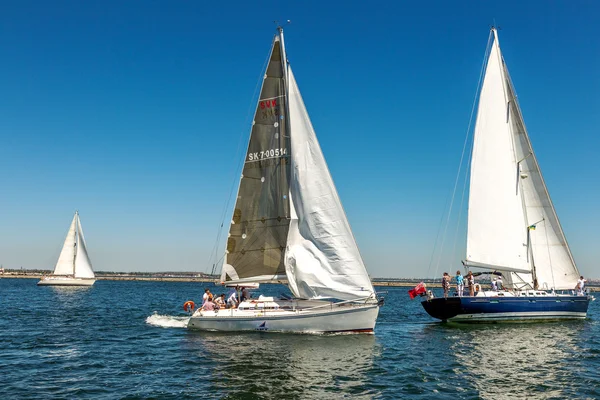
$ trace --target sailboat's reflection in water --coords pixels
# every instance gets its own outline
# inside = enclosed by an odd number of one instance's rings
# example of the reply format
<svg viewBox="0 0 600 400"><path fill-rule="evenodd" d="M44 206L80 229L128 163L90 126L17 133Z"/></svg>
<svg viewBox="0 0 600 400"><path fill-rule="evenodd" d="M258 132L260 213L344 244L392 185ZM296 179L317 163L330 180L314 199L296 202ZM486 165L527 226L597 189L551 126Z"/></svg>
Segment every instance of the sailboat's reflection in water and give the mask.
<svg viewBox="0 0 600 400"><path fill-rule="evenodd" d="M251 395L262 397L311 398L330 398L340 393L352 394L353 398L368 398L378 394L366 384L373 366L373 360L378 357L381 349L374 335L280 335L253 333L234 335L224 333L198 332L190 332L187 336L190 346L202 349L201 356L211 367L211 374L205 378L211 380L212 392L236 397Z"/></svg>
<svg viewBox="0 0 600 400"><path fill-rule="evenodd" d="M508 399L535 398L543 395L544 398L564 398L569 392L574 380L584 379L581 374L586 369L581 356L583 350L576 344L581 342L580 334L585 330L585 322L576 321L569 323L525 326L521 325L505 326L457 328L460 338L451 345L449 351L455 355L457 362L461 367L455 368L456 373L463 376L463 382L457 381L457 385L472 386L479 392L479 398L490 399Z"/></svg>

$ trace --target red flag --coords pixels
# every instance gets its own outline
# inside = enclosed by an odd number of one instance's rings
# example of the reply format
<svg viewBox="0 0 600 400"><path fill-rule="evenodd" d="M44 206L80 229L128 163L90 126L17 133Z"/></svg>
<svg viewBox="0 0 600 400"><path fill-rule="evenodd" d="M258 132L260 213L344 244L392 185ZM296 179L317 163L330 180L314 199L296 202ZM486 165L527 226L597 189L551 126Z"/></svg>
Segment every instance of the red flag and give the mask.
<svg viewBox="0 0 600 400"><path fill-rule="evenodd" d="M411 299L413 299L418 296L420 295L424 295L426 292L426 287L424 283L422 282L418 284L414 289L408 290L408 293Z"/></svg>

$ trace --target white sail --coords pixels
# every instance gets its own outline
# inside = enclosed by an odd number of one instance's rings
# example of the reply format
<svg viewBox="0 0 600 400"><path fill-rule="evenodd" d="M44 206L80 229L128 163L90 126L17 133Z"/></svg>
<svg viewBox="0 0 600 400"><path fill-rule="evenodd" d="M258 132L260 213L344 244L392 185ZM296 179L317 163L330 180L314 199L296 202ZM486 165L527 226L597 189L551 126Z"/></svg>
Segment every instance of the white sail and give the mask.
<svg viewBox="0 0 600 400"><path fill-rule="evenodd" d="M77 214L73 218L73 219L66 237L58 260L53 273L55 275L73 275L75 266L74 264L76 236Z"/></svg>
<svg viewBox="0 0 600 400"><path fill-rule="evenodd" d="M527 132L507 68L504 63L504 69L509 106L509 117L515 144L516 155L519 162L519 176L529 229L528 236L529 257L533 267L539 288L572 289L580 275L572 256L544 181Z"/></svg>
<svg viewBox="0 0 600 400"><path fill-rule="evenodd" d="M496 30L493 30L494 38L480 95L472 158L467 247L467 265L480 266L508 271L506 284L513 287L534 286L537 282L538 288L572 289L579 274L546 187L527 132L509 74L501 53Z"/></svg>
<svg viewBox="0 0 600 400"><path fill-rule="evenodd" d="M335 298L348 300L367 297L374 291L349 225L294 77L292 70L288 66L288 95L292 164L290 181L291 205L291 221L288 235L285 262L289 286L294 295L301 298Z"/></svg>
<svg viewBox="0 0 600 400"><path fill-rule="evenodd" d="M96 278L93 271L87 250L86 244L78 213L76 214L77 224L77 247L75 261L75 274L74 274L76 278Z"/></svg>
<svg viewBox="0 0 600 400"><path fill-rule="evenodd" d="M471 168L467 244L467 263L480 264L499 269L505 268L526 271L531 269L527 257L527 225L517 179L514 145L509 122L507 104L505 96L502 60L497 40L495 40L490 52L480 96L474 139Z"/></svg>

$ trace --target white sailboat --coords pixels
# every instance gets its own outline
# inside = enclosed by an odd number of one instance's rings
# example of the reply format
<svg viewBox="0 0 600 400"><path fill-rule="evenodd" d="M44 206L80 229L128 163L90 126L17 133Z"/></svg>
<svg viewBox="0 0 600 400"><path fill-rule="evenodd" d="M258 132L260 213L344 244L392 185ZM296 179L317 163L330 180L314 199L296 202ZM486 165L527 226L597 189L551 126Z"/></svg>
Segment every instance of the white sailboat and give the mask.
<svg viewBox="0 0 600 400"><path fill-rule="evenodd" d="M379 309L378 301L329 172L291 68L286 58L283 31L280 27L273 41L271 53L255 114L227 242L221 280L230 286L286 279L293 298L260 297L241 302L237 308L212 311L197 310L190 319L189 328L222 331L242 331L246 330L308 332L373 332Z"/></svg>
<svg viewBox="0 0 600 400"><path fill-rule="evenodd" d="M44 277L38 283L38 285L73 286L89 286L93 285L95 281L95 277L90 260L88 255L87 248L78 212L76 212L74 216L62 248L58 261L52 274Z"/></svg>
<svg viewBox="0 0 600 400"><path fill-rule="evenodd" d="M497 31L492 27L492 41L480 94L471 163L466 259L462 262L466 268L475 268L503 273L505 291L479 291L476 296L454 297L446 299L432 299L422 302L427 312L435 318L457 321L505 321L574 319L585 318L591 296L571 294L580 276L550 197L528 135L510 76L500 49ZM559 294L562 289L568 293Z"/></svg>

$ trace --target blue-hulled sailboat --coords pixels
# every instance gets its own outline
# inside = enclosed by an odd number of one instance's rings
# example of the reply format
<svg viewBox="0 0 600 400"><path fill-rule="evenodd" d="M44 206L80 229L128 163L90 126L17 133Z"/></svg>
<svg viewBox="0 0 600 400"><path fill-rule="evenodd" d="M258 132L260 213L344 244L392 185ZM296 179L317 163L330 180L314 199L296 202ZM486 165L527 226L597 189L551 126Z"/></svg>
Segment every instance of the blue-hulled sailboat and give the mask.
<svg viewBox="0 0 600 400"><path fill-rule="evenodd" d="M574 290L580 276L544 181L528 135L508 71L500 50L497 31L492 27L485 75L480 91L471 162L466 260L462 261L465 268L499 272L504 276L504 289L493 291L479 291L473 296L438 298L429 298L421 303L432 317L442 320L459 322L526 321L581 319L586 317L588 306L593 297L584 292Z"/></svg>

